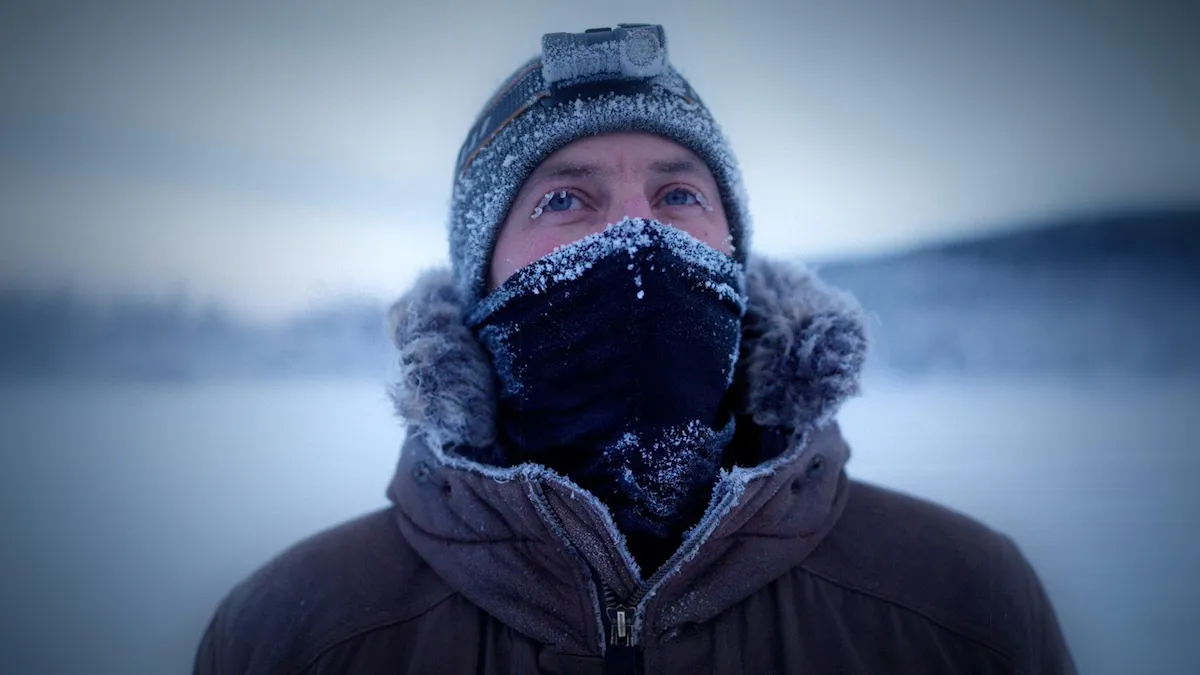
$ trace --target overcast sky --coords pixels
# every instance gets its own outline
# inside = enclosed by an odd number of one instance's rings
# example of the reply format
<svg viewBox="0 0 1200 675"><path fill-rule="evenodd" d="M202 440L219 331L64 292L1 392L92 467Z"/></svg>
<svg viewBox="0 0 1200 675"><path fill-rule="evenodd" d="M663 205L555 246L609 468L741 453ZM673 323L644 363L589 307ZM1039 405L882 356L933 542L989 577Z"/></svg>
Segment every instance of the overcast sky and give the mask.
<svg viewBox="0 0 1200 675"><path fill-rule="evenodd" d="M664 23L672 60L690 79L731 139L747 177L757 250L816 259L882 250L1069 214L1140 205L1200 204L1200 13L1186 2L934 3L575 2L528 0L504 3L377 3L193 3L187 8L160 3L4 3L0 13L0 287L75 287L100 295L181 293L256 318L282 317L351 293L387 298L401 293L419 270L445 260L445 222L453 158L474 115L497 83L539 48L541 33L636 21Z"/></svg>

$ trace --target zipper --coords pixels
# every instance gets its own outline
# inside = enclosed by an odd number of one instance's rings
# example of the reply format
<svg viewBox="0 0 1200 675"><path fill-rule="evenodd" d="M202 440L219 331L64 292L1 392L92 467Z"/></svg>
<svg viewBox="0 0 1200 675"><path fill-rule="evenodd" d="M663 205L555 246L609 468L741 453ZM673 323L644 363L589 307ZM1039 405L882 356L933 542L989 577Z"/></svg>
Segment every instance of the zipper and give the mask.
<svg viewBox="0 0 1200 675"><path fill-rule="evenodd" d="M597 578L595 582L601 590L604 600L608 632L608 640L605 652L605 675L636 675L641 672L640 655L641 650L634 635L634 619L638 606L645 597L665 576L675 558L673 557L645 583L640 585L635 593L628 601L622 602L610 588Z"/></svg>
<svg viewBox="0 0 1200 675"><path fill-rule="evenodd" d="M632 626L635 607L619 602L615 593L601 582L597 580L603 592L605 603L605 610L609 628L609 645L614 646L633 647L632 635Z"/></svg>
<svg viewBox="0 0 1200 675"><path fill-rule="evenodd" d="M639 606L649 592L655 589L668 574L699 546L704 539L697 537L686 546L680 548L648 580L639 586L636 592L625 601L621 601L614 592L601 582L606 608L606 613L609 623L609 645L633 647L638 645L633 629L634 619Z"/></svg>
<svg viewBox="0 0 1200 675"><path fill-rule="evenodd" d="M598 593L596 584L603 586L596 577L595 571L566 534L566 530L559 515L545 497L542 491L542 485L538 480L530 483L534 495L544 510L554 522L560 537L564 542L575 554L583 564L587 572L596 581L591 588L594 606L598 613L602 606L602 601ZM607 587L603 587L606 594L611 594ZM600 627L602 635L605 628L602 624ZM607 604L607 596L604 603Z"/></svg>
<svg viewBox="0 0 1200 675"><path fill-rule="evenodd" d="M613 646L632 647L632 631L633 609L621 606L607 608L607 612L611 628L609 644Z"/></svg>
<svg viewBox="0 0 1200 675"><path fill-rule="evenodd" d="M637 646L638 642L634 634L633 625L636 613L645 597L659 586L664 579L690 557L708 537L704 536L689 536L682 546L644 583L640 585L635 593L623 602L606 586L602 586L606 607L606 611L611 627L609 644L616 646ZM728 498L728 492L722 498ZM715 528L715 521L711 526Z"/></svg>
<svg viewBox="0 0 1200 675"><path fill-rule="evenodd" d="M535 483L534 493L544 509L556 526L567 544L583 562L593 579L592 592L596 608L605 610L601 615L601 633L607 627L603 625L607 619L609 631L608 639L604 646L605 675L638 675L641 671L639 649L636 644L633 633L633 623L635 608L618 602L615 594L599 577L594 569L565 534L566 530L559 515L543 494L540 484ZM634 596L640 598L646 593L640 589Z"/></svg>
<svg viewBox="0 0 1200 675"><path fill-rule="evenodd" d="M639 663L640 649L634 645L632 628L634 609L619 602L614 592L603 583L593 569L595 587L600 590L604 600L605 612L603 617L608 636L604 657L606 675L638 675L641 671Z"/></svg>
<svg viewBox="0 0 1200 675"><path fill-rule="evenodd" d="M660 584L664 578L697 550L708 536L691 536L646 582L642 583L631 597L622 602L611 589L598 578L595 571L565 534L566 530L559 515L543 494L540 484L535 483L535 494L561 533L567 544L583 561L594 580L593 592L599 589L600 593L594 595L598 608L603 596L604 612L603 617L607 620L608 636L607 645L618 649L606 649L606 659L611 673L614 660L626 663L634 663L638 642L634 629L636 613L643 599ZM620 671L626 671L629 667L620 667Z"/></svg>

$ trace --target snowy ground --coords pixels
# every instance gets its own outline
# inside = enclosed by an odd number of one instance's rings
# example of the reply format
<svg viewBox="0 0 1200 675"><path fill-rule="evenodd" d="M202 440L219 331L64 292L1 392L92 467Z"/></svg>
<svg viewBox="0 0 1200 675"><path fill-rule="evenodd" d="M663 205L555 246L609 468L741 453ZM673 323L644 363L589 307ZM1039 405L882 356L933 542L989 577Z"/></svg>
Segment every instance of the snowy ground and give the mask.
<svg viewBox="0 0 1200 675"><path fill-rule="evenodd" d="M196 642L220 595L267 557L306 534L385 503L383 495L402 437L379 384L358 382L250 383L194 385L7 385L0 391L0 673L187 673ZM906 381L873 379L841 417L854 451L849 470L856 476L941 501L1012 534L1035 563L1057 606L1083 673L1183 673L1200 658L1200 588L1193 571L1200 567L1200 540L1192 520L1200 511L1200 492L1188 487L1200 469L1196 440L1199 381Z"/></svg>

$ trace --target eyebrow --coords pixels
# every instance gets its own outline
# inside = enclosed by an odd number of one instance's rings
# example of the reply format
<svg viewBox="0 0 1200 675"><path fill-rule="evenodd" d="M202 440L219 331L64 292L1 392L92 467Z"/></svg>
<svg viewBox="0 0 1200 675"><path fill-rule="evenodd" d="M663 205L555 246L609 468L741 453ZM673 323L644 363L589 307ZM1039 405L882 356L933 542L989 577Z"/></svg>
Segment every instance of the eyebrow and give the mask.
<svg viewBox="0 0 1200 675"><path fill-rule="evenodd" d="M651 163L650 167L650 171L657 174L672 176L681 174L700 173L700 165L694 160L687 158L671 160L659 160Z"/></svg>
<svg viewBox="0 0 1200 675"><path fill-rule="evenodd" d="M588 178L606 175L611 172L607 169L593 163L557 162L541 165L531 173L528 182L532 184L547 180L568 178L573 179Z"/></svg>
<svg viewBox="0 0 1200 675"><path fill-rule="evenodd" d="M556 161L539 166L530 175L526 183L531 185L550 180L593 178L607 176L612 173L612 169L594 163L584 162ZM701 173L700 165L697 161L689 158L678 158L666 160L656 160L649 165L649 172L663 176L675 176L683 174Z"/></svg>

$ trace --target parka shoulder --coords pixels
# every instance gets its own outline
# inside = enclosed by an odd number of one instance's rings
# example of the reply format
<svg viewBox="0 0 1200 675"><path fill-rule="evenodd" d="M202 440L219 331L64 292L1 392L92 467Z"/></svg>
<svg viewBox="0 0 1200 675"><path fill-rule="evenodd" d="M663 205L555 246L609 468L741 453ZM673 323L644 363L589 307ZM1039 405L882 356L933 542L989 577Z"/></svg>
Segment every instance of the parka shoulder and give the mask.
<svg viewBox="0 0 1200 675"><path fill-rule="evenodd" d="M390 508L372 512L317 534L285 550L231 590L220 605L202 641L195 665L195 673L297 673L335 645L381 627L411 621L455 593L427 566L405 540L396 525L394 511Z"/></svg>
<svg viewBox="0 0 1200 675"><path fill-rule="evenodd" d="M869 596L913 613L987 649L1011 663L1016 672L1042 672L1040 663L1066 654L1050 602L1029 562L1009 537L968 516L934 503L867 483L854 481L846 509L837 525L800 568L848 591ZM1058 668L1047 672L1066 672Z"/></svg>

